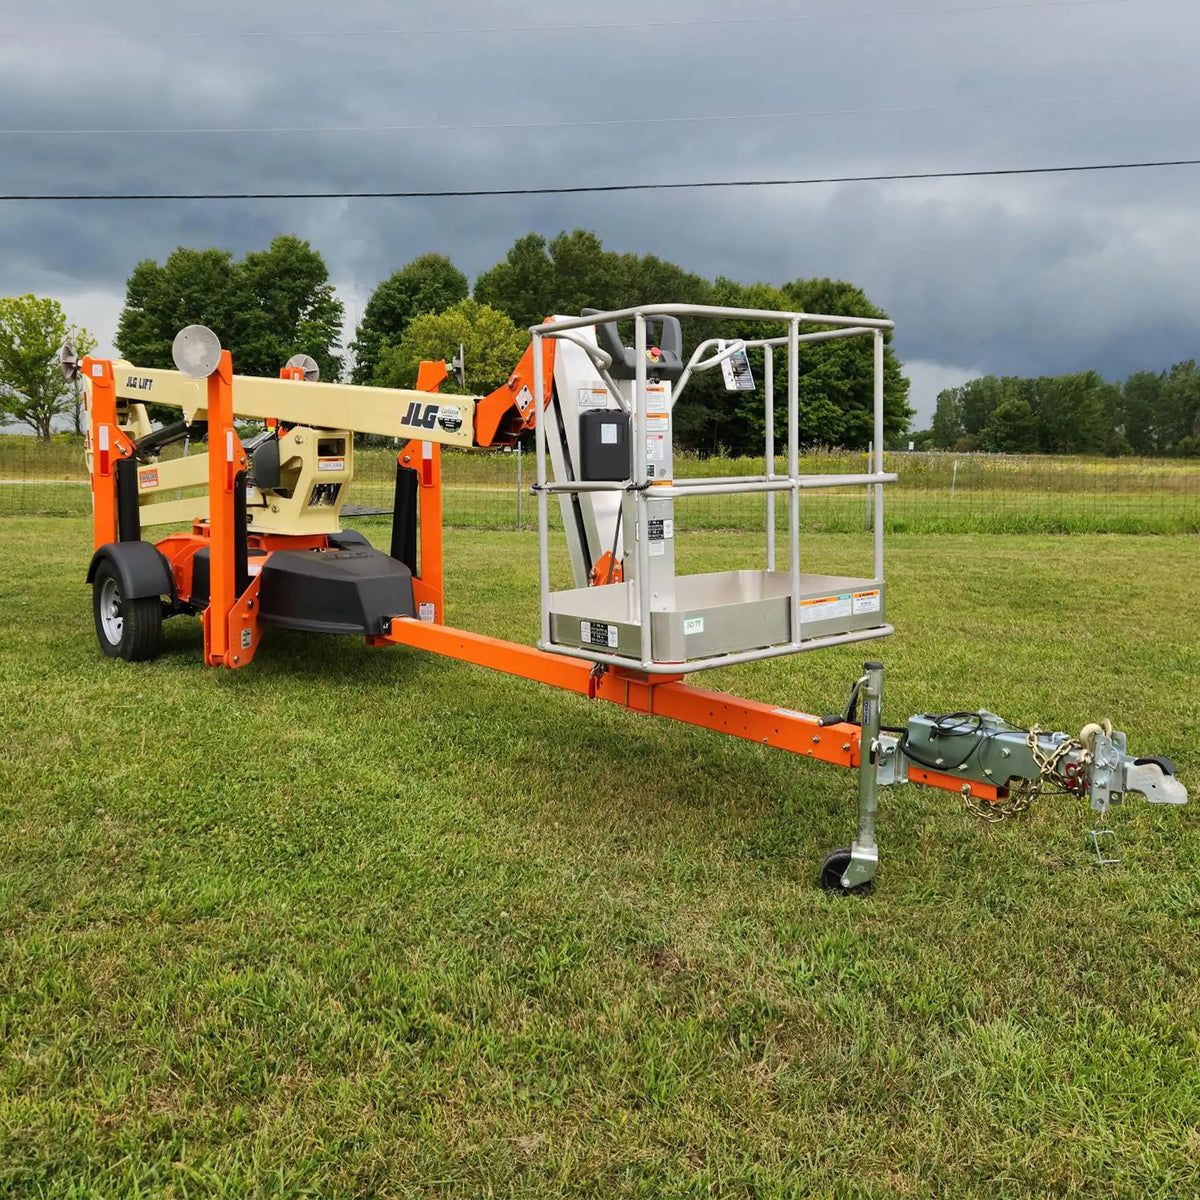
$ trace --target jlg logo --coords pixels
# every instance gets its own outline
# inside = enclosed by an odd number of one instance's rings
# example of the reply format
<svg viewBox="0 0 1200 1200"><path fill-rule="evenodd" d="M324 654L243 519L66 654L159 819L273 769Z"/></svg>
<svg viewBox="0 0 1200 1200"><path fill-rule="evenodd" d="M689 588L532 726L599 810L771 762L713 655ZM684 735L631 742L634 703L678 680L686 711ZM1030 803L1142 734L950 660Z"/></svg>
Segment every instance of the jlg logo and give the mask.
<svg viewBox="0 0 1200 1200"><path fill-rule="evenodd" d="M422 404L418 402L411 402L403 418L403 423L411 427L432 429L437 425L451 434L457 431L463 426L463 411L454 405Z"/></svg>
<svg viewBox="0 0 1200 1200"><path fill-rule="evenodd" d="M436 425L440 407L436 404L422 404L418 402L411 402L403 418L403 424L428 429L432 429Z"/></svg>

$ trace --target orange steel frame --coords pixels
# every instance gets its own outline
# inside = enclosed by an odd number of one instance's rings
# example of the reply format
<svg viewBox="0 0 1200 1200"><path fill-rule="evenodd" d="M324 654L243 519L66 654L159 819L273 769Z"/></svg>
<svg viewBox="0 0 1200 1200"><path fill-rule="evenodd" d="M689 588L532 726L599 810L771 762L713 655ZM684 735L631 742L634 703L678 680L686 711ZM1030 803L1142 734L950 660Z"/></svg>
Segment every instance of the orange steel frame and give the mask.
<svg viewBox="0 0 1200 1200"><path fill-rule="evenodd" d="M601 672L589 661L572 659L445 625L440 445L414 439L398 452L399 465L418 470L418 572L413 576L414 604L426 617L393 618L387 633L367 637L370 646L403 645L622 706L632 711L672 719L842 767L859 767L863 733L858 725L843 721L823 725L817 716L688 685L681 676L650 676L624 668ZM232 362L226 350L208 384L210 521L196 523L191 534L168 537L157 544L170 563L181 595L191 594L191 559L204 544L210 548L210 599L203 615L206 664L237 669L250 663L261 639L256 610L257 576L241 595L235 595L235 480L248 462L233 425ZM133 454L133 446L118 427L111 363L85 358L83 368L92 379L94 531L96 548L118 537L113 469L117 457ZM1007 790L913 767L908 772L911 781L995 803ZM249 535L250 548L265 551L326 545L324 536ZM422 363L417 388L435 393L448 373L443 363ZM94 449L103 428L106 454Z"/></svg>
<svg viewBox="0 0 1200 1200"><path fill-rule="evenodd" d="M441 479L439 446L412 442L399 453L402 465L432 464L421 476L418 541L421 579L414 578L414 600L427 595L436 605L433 621L416 618L394 618L387 633L366 639L371 645L403 645L622 706L634 712L665 717L838 766L858 768L861 758L861 728L845 721L822 725L816 716L689 685L680 676L648 675L632 670L598 671L595 665L444 624ZM910 780L961 794L967 788L974 799L995 802L1006 794L1003 788L909 767ZM418 375L418 388L435 392L446 373L442 364L422 364L436 370L433 376Z"/></svg>

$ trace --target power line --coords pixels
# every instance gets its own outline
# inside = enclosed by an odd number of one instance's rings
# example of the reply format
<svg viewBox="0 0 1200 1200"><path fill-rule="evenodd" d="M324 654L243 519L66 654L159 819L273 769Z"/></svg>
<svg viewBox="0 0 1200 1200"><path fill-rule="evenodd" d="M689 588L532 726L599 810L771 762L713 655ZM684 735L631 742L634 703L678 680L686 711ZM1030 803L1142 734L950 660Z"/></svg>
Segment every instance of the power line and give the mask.
<svg viewBox="0 0 1200 1200"><path fill-rule="evenodd" d="M607 118L561 121L428 124L424 125L171 127L85 128L0 128L0 136L52 135L57 136L285 134L410 133L431 133L479 131L576 129L580 128L784 120L865 115L892 115L1083 104L1122 103L1143 100L1195 98L1200 92L1186 91L1013 99L952 104L891 106L757 113Z"/></svg>
<svg viewBox="0 0 1200 1200"><path fill-rule="evenodd" d="M960 171L916 172L780 179L730 180L511 188L430 190L422 191L113 193L50 193L0 194L0 201L150 201L183 200L433 199L610 193L650 191L780 187L871 182L909 181L1043 175L1191 166L1200 166L1198 159L1186 159L1014 168L998 168Z"/></svg>
<svg viewBox="0 0 1200 1200"><path fill-rule="evenodd" d="M1017 3L989 3L932 8L883 9L744 17L687 18L569 24L452 26L358 30L315 30L227 31L223 29L180 31L105 31L70 34L75 41L86 42L105 40L202 40L265 39L274 41L302 38L373 38L406 36L451 36L468 34L572 32L620 29L643 30L659 28L752 25L909 17L922 17L977 13L1122 5L1132 4L1136 0L1025 0ZM63 41L63 32L31 32L0 33L0 41L33 40Z"/></svg>

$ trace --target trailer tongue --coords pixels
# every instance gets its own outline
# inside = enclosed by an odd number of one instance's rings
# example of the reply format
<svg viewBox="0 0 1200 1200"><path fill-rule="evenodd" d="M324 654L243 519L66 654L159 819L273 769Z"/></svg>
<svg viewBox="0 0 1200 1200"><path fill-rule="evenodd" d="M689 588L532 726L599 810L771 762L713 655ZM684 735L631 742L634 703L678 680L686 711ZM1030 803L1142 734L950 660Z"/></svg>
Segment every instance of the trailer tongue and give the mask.
<svg viewBox="0 0 1200 1200"><path fill-rule="evenodd" d="M875 817L880 787L917 783L957 793L976 814L994 820L1021 812L1047 787L1085 800L1101 815L1132 793L1152 803L1185 804L1188 795L1167 758L1130 756L1124 734L1104 722L1085 725L1077 736L1016 727L987 711L913 715L900 727L883 723L884 667L869 659L840 714L820 716L694 687L684 679L694 672L887 637L883 525L884 488L897 477L883 471L883 348L890 321L688 305L652 306L554 319L532 328L532 344L506 383L486 397L437 396L450 365L423 362L414 392L319 383L311 359L291 359L277 380L234 377L231 357L207 328L188 326L175 341L175 372L62 354L63 371L84 379L96 549L89 570L98 642L106 654L135 661L155 654L163 618L186 613L202 617L205 663L237 669L250 663L268 626L359 635L372 645L405 645L856 770L859 796L854 841L829 853L821 867L822 886L845 892L869 885L878 865ZM536 440L540 627L536 648L502 641L446 625L442 565L441 447L489 449L509 444L530 429ZM799 469L798 371L804 343L864 337L873 344L874 469L862 474L809 475ZM720 368L730 388L752 386L751 353L762 358L765 439L763 473L736 478L674 478L674 409L695 373ZM676 502L713 493L764 497L763 567L679 575L675 569ZM801 569L800 500L810 490L870 488L875 517L870 567L854 577ZM399 438L390 552L378 551L339 521L353 477L355 433ZM787 332L704 342L684 359L681 315L782 327ZM552 588L549 503L558 502L573 586ZM775 357L786 367L786 472L776 471ZM170 442L204 434L208 451L174 459L162 457ZM156 431L147 419L145 402L180 409L182 420ZM778 556L775 498L786 500L786 547ZM184 523L188 529L148 543L143 528ZM243 444L234 419L263 422L261 432ZM1109 862L1103 828L1091 832L1098 861ZM633 345L625 345L620 326L632 323Z"/></svg>

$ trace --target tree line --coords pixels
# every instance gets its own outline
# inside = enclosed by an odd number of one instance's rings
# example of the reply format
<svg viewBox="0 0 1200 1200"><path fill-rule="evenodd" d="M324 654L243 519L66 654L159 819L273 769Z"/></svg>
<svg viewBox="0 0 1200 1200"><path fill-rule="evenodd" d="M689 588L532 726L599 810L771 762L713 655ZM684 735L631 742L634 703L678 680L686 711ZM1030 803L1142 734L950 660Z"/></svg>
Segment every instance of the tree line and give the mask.
<svg viewBox="0 0 1200 1200"><path fill-rule="evenodd" d="M1132 374L1122 383L1107 381L1094 371L1034 378L984 376L939 393L931 429L917 438L921 448L1052 454L1163 455L1200 455L1200 370L1191 359L1160 373L1142 371Z"/></svg>
<svg viewBox="0 0 1200 1200"><path fill-rule="evenodd" d="M320 253L302 238L284 235L239 259L222 249L178 247L162 263L149 258L137 264L129 277L115 340L120 355L141 366L170 368L173 336L186 324L203 323L216 331L241 374L273 376L292 353L308 353L318 362L323 378L387 387L412 387L422 358L449 358L464 344L468 391L484 394L505 381L528 343L528 327L555 313L577 314L582 308L619 309L655 300L885 317L858 287L843 281L801 278L780 286L704 277L657 256L612 252L591 231L577 230L549 239L537 233L518 238L502 260L470 282L445 254L424 253L383 279L371 294L345 354L341 341L345 312ZM872 422L872 354L868 338L804 345L800 358L799 420L801 443L863 447L870 441ZM676 414L676 445L702 453L761 453L764 420L761 392L725 392L720 370L695 375ZM37 433L47 437L53 421L71 402L49 357L66 329L65 318L43 321L37 336L7 326L0 315L0 406L13 419L25 419L5 397L37 393ZM909 428L908 384L889 338L885 356L886 432L897 437ZM24 357L39 369L9 383L2 364L4 342L25 346ZM729 325L696 319L684 323L687 345L732 332ZM776 425L783 437L786 395L783 355L776 355ZM755 330L766 337L786 333L783 324Z"/></svg>
<svg viewBox="0 0 1200 1200"><path fill-rule="evenodd" d="M298 236L278 235L267 248L237 258L222 248L177 248L161 263L151 258L136 264L128 279L115 341L121 356L146 367L172 367L171 343L181 327L196 322L214 328L241 374L274 376L290 355L305 352L318 362L323 378L386 387L412 387L422 358L450 358L465 345L467 391L482 394L503 383L528 343L528 327L555 313L577 314L582 308L619 309L654 300L875 317L887 316L858 287L845 281L800 278L782 285L707 278L659 257L607 250L594 232L579 229L550 239L534 232L516 240L503 259L471 281L444 253L425 253L391 273L373 289L345 354L341 341L345 313L320 252ZM1159 374L1141 372L1115 384L1092 372L1032 379L988 376L940 392L931 430L909 435L908 383L888 335L885 353L885 433L891 443L950 449L1048 453L1189 454L1200 452L1200 372L1190 360ZM64 414L80 429L79 393L60 376L53 357L66 336L84 353L96 343L87 330L71 326L56 300L27 296L0 300L0 418L23 423L45 438ZM872 353L868 338L802 345L799 366L799 428L801 444L864 448L872 433ZM719 370L695 375L675 416L676 445L703 454L761 453L764 422L761 391L726 393ZM728 324L689 319L684 330L688 346L730 332ZM776 426L781 439L786 417L786 365L781 353L776 356ZM782 324L755 330L766 337L786 333Z"/></svg>
<svg viewBox="0 0 1200 1200"><path fill-rule="evenodd" d="M554 313L577 314L585 306L613 311L654 300L875 317L887 316L854 284L826 279L798 279L781 287L765 283L746 285L721 276L713 281L657 256L608 251L594 232L577 230L549 239L535 232L517 240L501 262L479 275L469 293L467 278L444 255L424 254L379 284L367 304L353 344L353 381L384 386L411 386L421 357L449 357L464 341L470 390L487 390L503 382L528 340L527 328ZM799 423L801 443L862 447L869 443L872 425L873 371L870 341L854 339L803 346L800 357ZM684 403L675 412L674 435L678 447L706 454L761 453L765 421L761 393L726 392L719 371L694 375ZM897 436L909 426L908 384L889 338L885 353L885 430ZM688 346L730 332L728 324L690 318L684 325ZM782 431L786 418L786 382L783 355L776 355L776 425ZM763 336L783 335L787 329L781 324L755 330Z"/></svg>

